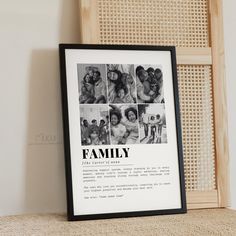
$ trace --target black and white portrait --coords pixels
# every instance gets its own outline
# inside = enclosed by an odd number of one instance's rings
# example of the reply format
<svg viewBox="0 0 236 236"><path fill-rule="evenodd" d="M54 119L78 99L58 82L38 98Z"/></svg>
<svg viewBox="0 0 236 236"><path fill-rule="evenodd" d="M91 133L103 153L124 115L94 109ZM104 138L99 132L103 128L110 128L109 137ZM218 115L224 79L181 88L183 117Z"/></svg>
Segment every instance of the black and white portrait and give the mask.
<svg viewBox="0 0 236 236"><path fill-rule="evenodd" d="M165 112L165 103L163 89L163 74L161 69L161 65L155 65L111 64L77 64L78 71L79 95L81 126L81 139L82 145L139 144L139 143L146 144L153 143L151 144L167 143L166 123Z"/></svg>
<svg viewBox="0 0 236 236"><path fill-rule="evenodd" d="M139 104L138 107L139 114L140 136L140 143L147 144L163 143L167 143L167 133L166 124L165 105L163 104Z"/></svg>
<svg viewBox="0 0 236 236"><path fill-rule="evenodd" d="M164 103L163 79L163 74L161 68L161 66L155 65L135 65L135 72L137 88L137 95L138 103Z"/></svg>
<svg viewBox="0 0 236 236"><path fill-rule="evenodd" d="M139 143L139 135L138 118L138 114L137 105L110 105L109 115L110 119L111 139L111 144L135 144Z"/></svg>
<svg viewBox="0 0 236 236"><path fill-rule="evenodd" d="M95 104L93 103L100 104L107 103L107 87L106 78L105 65L97 64L78 64L77 66L78 72L79 94L79 100L80 104Z"/></svg>
<svg viewBox="0 0 236 236"><path fill-rule="evenodd" d="M136 86L134 74L134 65L122 64L108 64L107 66L106 64L107 70L108 92L108 99L109 103L113 104L132 103L136 103L137 100L136 95Z"/></svg>
<svg viewBox="0 0 236 236"><path fill-rule="evenodd" d="M110 137L109 133L110 127L109 129L110 124L109 120L108 109L107 105L80 105L80 115L81 137L81 141L82 145L109 145L110 143Z"/></svg>

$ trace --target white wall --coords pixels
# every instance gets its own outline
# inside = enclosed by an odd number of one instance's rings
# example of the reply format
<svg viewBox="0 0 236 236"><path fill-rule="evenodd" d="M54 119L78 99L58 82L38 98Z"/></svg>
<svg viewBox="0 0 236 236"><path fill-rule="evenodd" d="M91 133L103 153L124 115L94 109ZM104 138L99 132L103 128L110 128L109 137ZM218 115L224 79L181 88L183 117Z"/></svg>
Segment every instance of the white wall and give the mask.
<svg viewBox="0 0 236 236"><path fill-rule="evenodd" d="M1 96L0 103L1 114L0 127L0 215L19 214L33 212L66 212L66 201L62 136L62 130L59 75L58 48L58 42L78 42L79 38L78 31L78 11L77 0L0 0L0 92ZM236 209L236 162L234 158L236 151L236 139L235 132L236 109L234 105L236 81L234 77L234 63L236 55L236 34L234 30L236 19L234 11L236 4L235 0L227 0L224 5L225 23L226 59L228 86L229 126L231 166L231 174L232 206Z"/></svg>
<svg viewBox="0 0 236 236"><path fill-rule="evenodd" d="M62 136L62 126L60 96L58 46L59 42L78 42L78 11L77 0L0 0L0 92L1 96L0 103L1 114L0 131L0 215L17 214L28 212L66 212L66 201Z"/></svg>

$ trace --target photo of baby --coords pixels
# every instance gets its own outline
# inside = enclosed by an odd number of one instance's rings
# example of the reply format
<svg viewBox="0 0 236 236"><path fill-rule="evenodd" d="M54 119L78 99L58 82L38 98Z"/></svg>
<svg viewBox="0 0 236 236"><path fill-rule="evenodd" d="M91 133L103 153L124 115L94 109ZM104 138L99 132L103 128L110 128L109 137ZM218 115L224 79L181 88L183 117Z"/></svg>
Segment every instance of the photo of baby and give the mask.
<svg viewBox="0 0 236 236"><path fill-rule="evenodd" d="M105 65L95 64L96 65L78 64L77 67L78 71L79 93L79 100L80 104L102 104L107 103L107 91L106 80Z"/></svg>

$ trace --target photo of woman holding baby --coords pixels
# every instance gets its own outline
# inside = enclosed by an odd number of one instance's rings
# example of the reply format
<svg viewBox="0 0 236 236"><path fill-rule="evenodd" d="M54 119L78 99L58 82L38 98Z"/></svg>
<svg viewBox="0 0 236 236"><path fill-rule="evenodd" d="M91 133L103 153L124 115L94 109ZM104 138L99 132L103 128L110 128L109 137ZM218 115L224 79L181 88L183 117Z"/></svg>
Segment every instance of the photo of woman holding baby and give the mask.
<svg viewBox="0 0 236 236"><path fill-rule="evenodd" d="M108 92L108 99L109 103L113 104L132 103L136 103L137 98L136 97L136 86L134 76L134 65L130 65L124 64L125 65L118 64L120 65L114 64L108 64L107 67Z"/></svg>
<svg viewBox="0 0 236 236"><path fill-rule="evenodd" d="M110 110L110 116L111 138L111 144L135 144L139 143L139 137L138 120L138 116L137 107L129 105L122 105L120 106L110 105L111 109Z"/></svg>

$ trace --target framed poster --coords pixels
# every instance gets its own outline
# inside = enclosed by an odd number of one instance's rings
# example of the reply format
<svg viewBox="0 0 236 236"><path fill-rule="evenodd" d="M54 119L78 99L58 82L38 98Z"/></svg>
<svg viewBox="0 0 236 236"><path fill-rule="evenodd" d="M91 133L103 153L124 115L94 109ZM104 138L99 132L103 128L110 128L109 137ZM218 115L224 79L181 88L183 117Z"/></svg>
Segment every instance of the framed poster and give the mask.
<svg viewBox="0 0 236 236"><path fill-rule="evenodd" d="M185 213L186 209L180 119L178 95L175 52L175 47L151 46L80 45L60 44L60 58L64 137L67 191L68 220L81 220L105 218L139 216L162 214Z"/></svg>

